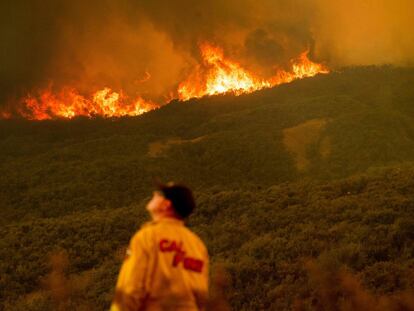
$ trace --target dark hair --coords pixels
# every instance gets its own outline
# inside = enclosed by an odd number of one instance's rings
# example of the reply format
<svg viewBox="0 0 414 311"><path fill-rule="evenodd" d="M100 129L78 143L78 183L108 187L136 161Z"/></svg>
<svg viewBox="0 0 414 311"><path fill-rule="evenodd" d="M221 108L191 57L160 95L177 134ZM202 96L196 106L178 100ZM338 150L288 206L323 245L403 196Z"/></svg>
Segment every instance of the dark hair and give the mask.
<svg viewBox="0 0 414 311"><path fill-rule="evenodd" d="M195 207L195 203L192 192L189 188L183 185L176 184L172 183L166 184L159 184L158 187L163 196L171 202L174 209L177 214L182 218L187 218L193 211Z"/></svg>

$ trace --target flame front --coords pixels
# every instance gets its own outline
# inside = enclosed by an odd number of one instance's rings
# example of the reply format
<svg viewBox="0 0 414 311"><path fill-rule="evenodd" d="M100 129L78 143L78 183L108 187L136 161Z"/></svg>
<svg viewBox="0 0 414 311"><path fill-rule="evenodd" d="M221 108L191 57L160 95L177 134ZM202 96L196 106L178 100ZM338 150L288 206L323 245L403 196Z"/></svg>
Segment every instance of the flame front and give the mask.
<svg viewBox="0 0 414 311"><path fill-rule="evenodd" d="M150 110L157 108L159 106L151 101L146 101L140 97L130 101L121 93L114 92L110 88L106 88L96 91L90 99L86 98L78 93L75 89L69 88L65 88L55 94L49 89L40 91L37 96L30 95L23 99L24 105L17 112L25 118L35 120L43 120L57 118L73 118L77 116L83 116L90 117L97 116L110 117L133 116L139 115Z"/></svg>
<svg viewBox="0 0 414 311"><path fill-rule="evenodd" d="M283 83L287 83L297 79L315 76L316 74L329 72L323 65L312 62L308 58L308 51L303 52L297 59L291 61L293 69L289 72L282 70L277 71L275 75L268 79L264 79L257 76L243 68L239 63L225 58L223 50L208 43L203 43L200 47L203 64L198 66L185 81L180 84L178 88L178 96L180 100L188 100L192 98L197 98L209 95L213 95L225 93L231 93L238 95L245 93L250 93L265 88L269 88Z"/></svg>
<svg viewBox="0 0 414 311"><path fill-rule="evenodd" d="M263 88L272 86L266 81L261 80L257 78L252 74L245 70L236 62L226 59L222 49L211 45L206 42L200 46L203 64L198 66L190 76L178 86L178 93L179 99L184 100L223 93L232 92L237 95L244 93L248 93Z"/></svg>
<svg viewBox="0 0 414 311"><path fill-rule="evenodd" d="M174 98L184 101L209 95L228 93L236 95L253 92L265 88L269 88L280 84L307 77L311 77L321 73L329 73L328 69L322 65L310 61L308 57L308 51L303 52L298 58L291 60L291 71L279 70L271 77L264 79L243 68L238 62L226 58L222 49L208 43L200 44L200 50L202 58L202 63L196 66L188 77L180 83L176 92L172 92L164 97L170 100ZM11 118L17 114L25 118L33 120L42 120L58 118L73 118L78 116L95 117L93 116L111 117L136 116L161 106L151 101L145 100L141 97L131 100L121 92L116 92L107 87L95 92L88 98L80 94L76 89L66 87L57 92L53 92L51 87L35 92L36 95L29 95L20 101L21 105L8 107L13 109L0 109L0 118ZM145 81L151 78L151 74L146 71Z"/></svg>

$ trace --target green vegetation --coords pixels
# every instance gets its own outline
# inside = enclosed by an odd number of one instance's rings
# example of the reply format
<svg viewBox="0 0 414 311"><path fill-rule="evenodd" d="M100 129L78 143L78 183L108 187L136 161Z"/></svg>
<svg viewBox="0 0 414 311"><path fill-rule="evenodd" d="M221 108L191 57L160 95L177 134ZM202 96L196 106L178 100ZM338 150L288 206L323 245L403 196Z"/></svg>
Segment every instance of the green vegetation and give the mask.
<svg viewBox="0 0 414 311"><path fill-rule="evenodd" d="M64 250L69 261L61 277L69 288L65 303L68 309L102 310L108 307L123 251L131 235L146 219L144 204L151 192L152 178L183 181L195 189L199 208L189 224L207 242L214 265L224 267L232 280L226 294L234 310L316 310L321 300L317 287L325 281L312 276L317 269L350 273L374 295L390 295L410 289L414 286L414 122L414 69L368 67L352 69L300 81L245 96L218 96L184 103L176 102L138 118L31 122L20 120L0 122L0 310L53 310L53 275L48 258L51 254ZM309 263L312 258L319 269Z"/></svg>

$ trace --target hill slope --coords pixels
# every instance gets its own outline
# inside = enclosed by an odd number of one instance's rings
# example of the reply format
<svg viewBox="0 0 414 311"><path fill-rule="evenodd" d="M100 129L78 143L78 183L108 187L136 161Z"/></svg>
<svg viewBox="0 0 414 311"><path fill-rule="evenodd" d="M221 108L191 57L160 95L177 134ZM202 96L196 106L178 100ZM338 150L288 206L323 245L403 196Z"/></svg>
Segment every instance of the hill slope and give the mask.
<svg viewBox="0 0 414 311"><path fill-rule="evenodd" d="M316 290L320 284L309 278L306 263L313 257L324 271L334 271L344 265L371 291L379 295L394 294L414 287L413 269L414 265L414 166L407 166L403 168L386 169L337 181L284 183L259 190L213 190L197 192L198 209L189 224L206 242L212 259L213 273L220 265L231 275L232 283L227 291L228 299L235 310L291 310L294 301L300 298L307 307L303 310L314 310L312 306L321 299ZM119 268L129 237L145 221L144 202L117 209L96 210L69 215L58 218L29 220L2 227L0 243L1 300L5 310L56 310L56 304L51 298L55 292L67 287L69 301L64 299L67 309L104 310L108 308ZM65 249L69 263L64 277L58 278L50 273L49 255ZM328 283L329 289L337 285L337 281L331 276Z"/></svg>
<svg viewBox="0 0 414 311"><path fill-rule="evenodd" d="M367 287L378 293L390 293L407 288L411 283L409 272L413 265L413 210L412 185L414 150L414 69L369 67L348 69L239 97L226 95L185 102L176 102L137 118L33 122L25 121L0 121L0 194L1 254L0 279L1 299L7 309L17 310L16 301L21 300L19 308L30 311L31 304L50 308L48 291L39 291L40 278L48 273L47 254L56 249L66 249L70 262L68 273L75 288L84 288L71 296L72 307L82 305L103 309L109 302L119 263L115 255L126 243L137 226L145 220L143 205L151 190L152 177L184 181L195 189L200 208L190 224L207 241L214 262L223 261L233 278L233 289L229 290L230 301L236 310L272 309L287 310L299 295L309 304L315 297L306 275L303 260L310 257L346 265L363 280Z"/></svg>
<svg viewBox="0 0 414 311"><path fill-rule="evenodd" d="M174 102L158 110L136 118L108 120L86 120L34 122L20 121L0 121L0 196L2 219L8 222L22 217L57 216L94 207L99 208L124 206L141 199L147 195L153 177L169 180L183 180L197 189L212 186L238 187L242 185L266 186L305 177L318 178L337 178L364 171L370 167L414 160L414 69L374 68L352 69L300 81L241 97L221 96L181 103Z"/></svg>

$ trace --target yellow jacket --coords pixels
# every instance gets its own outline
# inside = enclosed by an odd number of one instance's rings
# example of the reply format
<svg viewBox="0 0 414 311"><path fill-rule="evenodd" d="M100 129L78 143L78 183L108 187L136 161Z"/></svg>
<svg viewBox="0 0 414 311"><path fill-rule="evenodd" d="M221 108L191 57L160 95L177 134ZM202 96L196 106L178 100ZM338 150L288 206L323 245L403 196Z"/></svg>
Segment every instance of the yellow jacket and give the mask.
<svg viewBox="0 0 414 311"><path fill-rule="evenodd" d="M183 225L183 221L168 218L155 222L146 223L131 239L126 258L123 263L116 286L115 297L111 307L111 311L138 310L152 311L161 310L176 310L185 311L202 310L207 300L208 288L208 276L209 262L207 250L200 238Z"/></svg>

